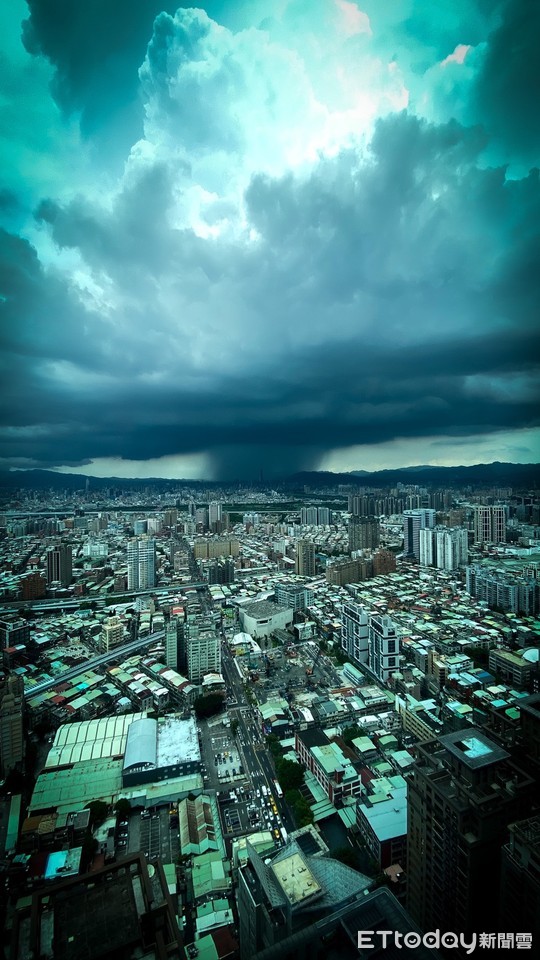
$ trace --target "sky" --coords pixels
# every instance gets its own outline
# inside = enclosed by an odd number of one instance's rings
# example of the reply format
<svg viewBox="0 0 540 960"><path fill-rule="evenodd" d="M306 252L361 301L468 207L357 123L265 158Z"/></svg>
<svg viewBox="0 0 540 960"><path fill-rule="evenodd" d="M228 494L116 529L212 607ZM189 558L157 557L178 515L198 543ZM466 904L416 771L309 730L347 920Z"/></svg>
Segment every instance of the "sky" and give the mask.
<svg viewBox="0 0 540 960"><path fill-rule="evenodd" d="M370 470L419 464L449 465L540 461L539 347L540 225L540 57L540 5L520 0L213 0L196 7L159 0L11 0L0 9L0 149L3 160L0 185L1 469L47 468L99 476L249 479L287 475L303 469Z"/></svg>

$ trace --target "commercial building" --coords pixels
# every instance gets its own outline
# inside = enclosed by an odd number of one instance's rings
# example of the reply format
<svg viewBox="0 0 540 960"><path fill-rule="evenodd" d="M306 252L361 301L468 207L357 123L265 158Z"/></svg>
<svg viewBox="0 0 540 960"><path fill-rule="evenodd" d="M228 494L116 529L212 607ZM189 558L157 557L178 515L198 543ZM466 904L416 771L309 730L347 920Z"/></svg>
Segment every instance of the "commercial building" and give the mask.
<svg viewBox="0 0 540 960"><path fill-rule="evenodd" d="M420 560L420 531L424 529L435 527L436 510L431 509L412 509L403 512L404 534L404 556L413 559Z"/></svg>
<svg viewBox="0 0 540 960"><path fill-rule="evenodd" d="M302 838L288 843L273 855L260 856L251 845L247 844L248 860L238 873L238 905L241 960L252 960L259 955L259 951L269 950L271 956L291 956L291 949L285 949L288 938L299 933L330 914L335 915L340 908L357 900L373 883L367 877L331 858L312 855L302 849ZM292 955L297 955L294 948Z"/></svg>
<svg viewBox="0 0 540 960"><path fill-rule="evenodd" d="M323 789L331 803L341 807L344 797L359 796L361 789L361 777L349 757L345 755L338 743L330 740L322 730L313 728L302 731L296 731L295 738L295 750L301 763L312 773Z"/></svg>
<svg viewBox="0 0 540 960"><path fill-rule="evenodd" d="M258 601L247 605L240 610L240 617L243 631L255 638L269 637L275 630L285 630L293 621L293 610L269 601Z"/></svg>
<svg viewBox="0 0 540 960"><path fill-rule="evenodd" d="M201 765L201 757L196 726L193 717L186 720L170 715L159 721L148 717L137 719L130 725L127 736L122 772L122 782L125 787L175 778L199 772Z"/></svg>
<svg viewBox="0 0 540 960"><path fill-rule="evenodd" d="M127 551L128 590L142 590L154 587L156 582L155 566L156 550L155 540L144 537L139 539L133 539L129 541Z"/></svg>
<svg viewBox="0 0 540 960"><path fill-rule="evenodd" d="M46 551L46 569L47 581L49 584L54 582L66 586L70 584L72 579L72 548L70 544L61 544L50 548Z"/></svg>
<svg viewBox="0 0 540 960"><path fill-rule="evenodd" d="M470 727L417 746L417 764L408 776L408 848L407 853L408 909L424 931L438 929L468 933L492 930L499 893L501 849L509 824L526 816L530 809L535 787L533 779L515 764L508 753L476 727Z"/></svg>
<svg viewBox="0 0 540 960"><path fill-rule="evenodd" d="M313 592L304 584L296 583L284 582L276 584L275 591L276 601L279 606L295 611L304 610L312 603L314 596Z"/></svg>

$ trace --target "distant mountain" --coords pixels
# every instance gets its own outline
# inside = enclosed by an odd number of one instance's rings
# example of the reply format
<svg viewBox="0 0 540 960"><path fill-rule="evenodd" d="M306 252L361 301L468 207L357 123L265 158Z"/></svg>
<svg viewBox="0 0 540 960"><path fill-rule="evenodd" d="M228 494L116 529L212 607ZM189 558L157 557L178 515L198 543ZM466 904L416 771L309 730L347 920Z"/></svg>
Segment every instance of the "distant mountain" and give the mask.
<svg viewBox="0 0 540 960"><path fill-rule="evenodd" d="M316 472L307 472L296 474L293 479L299 484L308 485L350 484L355 483L378 487L392 486L399 482L403 483L446 487L471 485L508 486L523 488L537 488L540 484L540 464L521 464L495 462L481 465L447 467L423 465L371 472L365 471L354 471L339 474Z"/></svg>
<svg viewBox="0 0 540 960"><path fill-rule="evenodd" d="M336 473L320 471L298 473L271 482L274 489L297 491L302 491L305 486L325 488L346 485L385 487L400 483L446 487L485 486L509 486L521 489L534 489L540 487L540 464L520 464L495 462L490 464L479 464L472 466L441 467L424 465L372 472L361 470L344 473ZM214 482L189 479L144 478L102 478L44 470L0 471L0 489L4 491L23 490L84 491L88 480L90 491L140 491L150 488L164 493L182 487L206 489L222 485L230 486L241 481L222 480ZM251 489L266 489L269 483L249 482Z"/></svg>

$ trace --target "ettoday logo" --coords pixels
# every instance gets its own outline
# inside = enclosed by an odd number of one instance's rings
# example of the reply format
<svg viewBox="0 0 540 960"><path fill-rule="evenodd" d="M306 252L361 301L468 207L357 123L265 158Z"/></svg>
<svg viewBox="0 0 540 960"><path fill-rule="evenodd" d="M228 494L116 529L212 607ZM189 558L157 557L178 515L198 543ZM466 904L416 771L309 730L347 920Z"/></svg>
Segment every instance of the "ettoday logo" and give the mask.
<svg viewBox="0 0 540 960"><path fill-rule="evenodd" d="M397 949L415 949L421 946L434 949L444 948L446 949L459 948L469 955L477 949L532 949L532 933L474 933L467 936L463 933L445 932L437 930L422 934L412 931L405 933L387 930L365 930L357 932L357 949L373 949L380 946L384 949L393 944Z"/></svg>

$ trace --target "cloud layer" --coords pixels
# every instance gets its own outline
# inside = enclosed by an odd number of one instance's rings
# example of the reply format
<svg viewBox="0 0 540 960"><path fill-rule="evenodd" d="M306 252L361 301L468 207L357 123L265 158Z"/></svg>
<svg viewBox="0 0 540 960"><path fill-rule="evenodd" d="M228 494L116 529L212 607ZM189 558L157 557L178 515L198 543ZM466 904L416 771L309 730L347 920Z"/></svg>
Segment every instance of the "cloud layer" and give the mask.
<svg viewBox="0 0 540 960"><path fill-rule="evenodd" d="M4 397L0 460L13 465L66 465L120 457L132 461L205 453L214 476L247 477L315 467L335 451L438 437L446 443L473 437L507 438L510 430L537 439L539 334L535 311L538 300L540 189L533 113L536 66L525 4L453 4L443 17L410 0L408 19L395 20L393 5L327 0L254 5L243 23L216 3L206 11L149 4L117 4L112 14L97 0L64 19L48 0L31 0L22 33L28 60L48 58L52 93L68 124L81 123L81 166L71 167L59 156L52 193L41 192L29 217L23 190L3 193L4 230L0 234ZM515 101L493 95L497 62L505 75L504 89Z"/></svg>

